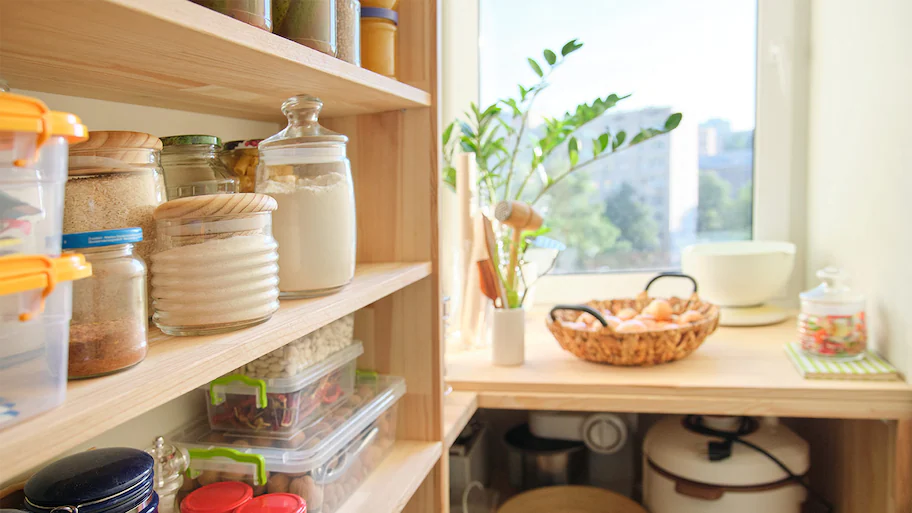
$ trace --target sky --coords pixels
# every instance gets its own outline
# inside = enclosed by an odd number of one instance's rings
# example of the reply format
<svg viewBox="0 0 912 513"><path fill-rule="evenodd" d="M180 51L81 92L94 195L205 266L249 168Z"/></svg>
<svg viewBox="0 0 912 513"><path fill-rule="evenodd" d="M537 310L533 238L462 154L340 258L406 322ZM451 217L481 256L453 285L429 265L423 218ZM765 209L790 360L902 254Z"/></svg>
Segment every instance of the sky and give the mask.
<svg viewBox="0 0 912 513"><path fill-rule="evenodd" d="M576 38L584 44L583 48L572 54L553 76L552 87L540 96L533 111L533 121L545 116L556 116L581 102L615 93L633 95L618 106L624 111L648 106L669 106L698 123L714 118L729 119L734 130L753 129L755 116L756 46L756 0L484 0L480 0L480 29L479 54L481 103L487 105L500 98L518 96L517 84L532 85L536 79L525 58L533 57L543 65L542 49L549 48L558 53L566 41Z"/></svg>

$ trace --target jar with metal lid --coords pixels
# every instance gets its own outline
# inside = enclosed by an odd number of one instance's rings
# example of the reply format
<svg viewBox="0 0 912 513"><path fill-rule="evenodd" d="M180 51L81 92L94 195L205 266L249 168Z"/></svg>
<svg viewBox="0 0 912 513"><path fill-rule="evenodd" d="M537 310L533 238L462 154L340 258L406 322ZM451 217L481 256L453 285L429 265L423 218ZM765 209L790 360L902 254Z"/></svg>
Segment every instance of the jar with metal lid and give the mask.
<svg viewBox="0 0 912 513"><path fill-rule="evenodd" d="M246 193L251 193L255 192L255 186L256 170L259 159L259 153L258 146L262 139L254 139L252 140L241 140L231 141L224 144L223 149L220 155L223 162L228 169L233 172L239 181L239 192Z"/></svg>
<svg viewBox="0 0 912 513"><path fill-rule="evenodd" d="M867 339L864 295L853 292L847 285L848 273L834 267L828 267L818 271L816 275L823 282L817 287L800 294L801 312L798 317L798 327L800 342L803 350L813 356L832 358L844 361L862 359L865 355Z"/></svg>
<svg viewBox="0 0 912 513"><path fill-rule="evenodd" d="M193 491L182 500L180 506L181 513L236 513L240 508L251 500L253 496L253 490L251 486L245 483L232 481L223 481L206 485Z"/></svg>
<svg viewBox="0 0 912 513"><path fill-rule="evenodd" d="M164 180L167 201L185 197L215 194L238 193L238 179L227 169L219 158L221 147L221 141L218 137L207 135L180 135L162 138L161 162L164 173Z"/></svg>
<svg viewBox="0 0 912 513"><path fill-rule="evenodd" d="M26 481L24 489L26 510L34 513L63 512L93 513L157 513L159 499L153 488L153 457L141 450L129 448L102 448L67 456L45 467Z"/></svg>
<svg viewBox="0 0 912 513"><path fill-rule="evenodd" d="M245 504L238 509L236 513L307 513L307 506L305 500L298 495L290 493L270 493L255 498Z"/></svg>
<svg viewBox="0 0 912 513"><path fill-rule="evenodd" d="M142 228L144 241L136 243L135 248L137 254L146 260L151 254L155 239L153 210L166 199L159 157L163 145L158 138L148 133L124 131L91 131L88 140L70 147L69 152L69 166L64 208L63 233L76 233L125 228L137 226Z"/></svg>
<svg viewBox="0 0 912 513"><path fill-rule="evenodd" d="M337 292L351 282L355 269L356 227L354 191L349 160L346 155L347 137L323 128L317 120L323 104L318 98L303 95L290 98L283 103L282 109L288 119L287 128L260 143L260 161L257 172L257 191L274 197L278 207L273 220L273 232L279 245L279 287L283 298L313 297Z"/></svg>
<svg viewBox="0 0 912 513"><path fill-rule="evenodd" d="M216 11L233 18L261 29L268 31L272 31L272 13L271 0L191 0L195 3Z"/></svg>
<svg viewBox="0 0 912 513"><path fill-rule="evenodd" d="M336 0L336 18L337 48L336 57L344 61L360 66L361 62L360 33L361 3L357 0Z"/></svg>
<svg viewBox="0 0 912 513"><path fill-rule="evenodd" d="M396 53L397 47L398 13L391 9L364 6L361 10L361 61L363 67L382 75L392 78L397 78Z"/></svg>
<svg viewBox="0 0 912 513"><path fill-rule="evenodd" d="M189 468L190 458L186 450L164 441L163 437L158 436L152 446L145 450L154 458L154 489L159 497L159 513L180 513L177 500L178 494L184 483L184 473Z"/></svg>
<svg viewBox="0 0 912 513"><path fill-rule="evenodd" d="M231 331L266 322L278 308L278 287L277 244L272 235L272 213L277 209L275 200L263 194L242 193L230 195L209 195L168 201L155 210L158 238L151 265L152 275L153 321L166 335L203 335Z"/></svg>
<svg viewBox="0 0 912 513"><path fill-rule="evenodd" d="M337 49L336 18L336 0L283 0L273 2L274 33L328 55L335 56Z"/></svg>
<svg viewBox="0 0 912 513"><path fill-rule="evenodd" d="M82 253L93 268L93 276L73 283L73 313L70 325L68 377L72 379L101 376L134 366L143 360L147 352L147 327L148 323L146 277L146 265L140 257L134 254L134 244L142 241L142 229L137 227L123 229L67 234L63 236L63 249Z"/></svg>

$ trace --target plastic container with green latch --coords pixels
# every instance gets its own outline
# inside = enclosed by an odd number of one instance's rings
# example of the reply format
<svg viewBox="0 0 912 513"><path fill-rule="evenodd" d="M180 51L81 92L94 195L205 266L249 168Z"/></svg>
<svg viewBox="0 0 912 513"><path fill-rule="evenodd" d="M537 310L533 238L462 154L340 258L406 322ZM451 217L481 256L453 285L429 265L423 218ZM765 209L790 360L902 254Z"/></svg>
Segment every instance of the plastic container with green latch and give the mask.
<svg viewBox="0 0 912 513"><path fill-rule="evenodd" d="M325 415L320 421L286 436L242 435L212 430L202 419L171 434L168 438L191 451L190 482L185 484L185 492L210 484L225 481L239 481L251 485L255 496L267 493L292 493L306 500L308 513L334 513L380 463L389 452L396 440L397 401L405 394L405 382L402 378L359 372L355 390L342 406ZM262 470L248 460L249 456L260 456L265 464ZM263 487L263 469L267 479Z"/></svg>
<svg viewBox="0 0 912 513"><path fill-rule="evenodd" d="M314 365L291 377L257 379L244 374L234 374L223 376L213 381L206 387L209 422L212 429L244 433L287 434L292 433L323 417L326 413L344 402L353 392L355 384L356 360L364 352L361 342L356 342Z"/></svg>

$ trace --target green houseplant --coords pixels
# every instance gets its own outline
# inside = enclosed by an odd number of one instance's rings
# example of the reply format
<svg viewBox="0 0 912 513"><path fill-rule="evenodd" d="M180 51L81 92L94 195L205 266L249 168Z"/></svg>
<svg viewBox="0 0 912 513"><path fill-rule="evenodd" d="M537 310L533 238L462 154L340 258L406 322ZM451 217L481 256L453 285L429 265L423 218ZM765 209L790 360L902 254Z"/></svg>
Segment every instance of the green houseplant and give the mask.
<svg viewBox="0 0 912 513"><path fill-rule="evenodd" d="M583 44L574 39L564 44L558 53L547 48L542 54L543 62L528 57L528 64L539 79L529 87L518 85L518 96L499 100L484 108L472 103L462 119L455 120L446 127L442 136L444 158L443 181L455 189L455 169L452 161L457 150L474 153L478 170L478 186L483 204L491 206L500 201L511 200L524 201L534 206L551 191L569 177L593 164L676 128L682 120L682 113L672 113L661 127L647 127L634 134L607 129L589 141L579 138L580 130L596 120L629 96L613 94L577 105L560 116L545 118L543 125L532 132L529 119L532 108L539 95L549 87L549 79L571 54L582 48ZM528 288L520 271L511 284L502 278L508 273L498 272L507 293L511 309L521 306L523 297L519 291ZM525 234L519 249L520 257L526 251L528 236L543 234L549 229L545 227L537 232ZM509 252L510 239L501 237L501 253ZM496 263L505 261L500 255L492 255Z"/></svg>

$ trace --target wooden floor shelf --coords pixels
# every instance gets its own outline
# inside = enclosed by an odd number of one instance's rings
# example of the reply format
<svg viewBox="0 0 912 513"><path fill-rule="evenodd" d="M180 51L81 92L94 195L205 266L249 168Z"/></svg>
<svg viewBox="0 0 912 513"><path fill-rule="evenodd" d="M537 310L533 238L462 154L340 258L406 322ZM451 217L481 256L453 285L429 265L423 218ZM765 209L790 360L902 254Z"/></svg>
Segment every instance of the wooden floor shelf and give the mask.
<svg viewBox="0 0 912 513"><path fill-rule="evenodd" d="M338 513L396 513L401 512L415 492L431 471L441 456L442 446L440 442L400 441L395 442L391 452L383 461L340 507Z"/></svg>
<svg viewBox="0 0 912 513"><path fill-rule="evenodd" d="M79 96L250 119L285 121L279 109L283 100L295 94L306 93L323 99L325 117L365 114L431 105L430 93L342 61L185 0L44 0L38 1L0 0L0 59L3 77L15 88Z"/></svg>
<svg viewBox="0 0 912 513"><path fill-rule="evenodd" d="M359 265L354 282L338 294L308 300L282 301L279 311L266 323L240 331L203 337L171 337L158 333L150 337L150 350L145 360L135 368L111 376L69 383L66 400L63 406L2 431L0 451L0 480L26 470L139 415L203 385L211 380L310 332L342 316L366 306L430 275L431 263L387 263Z"/></svg>
<svg viewBox="0 0 912 513"><path fill-rule="evenodd" d="M471 419L478 407L477 394L472 392L463 392L453 391L444 398L444 416L443 420L444 430L444 442L446 449L451 446Z"/></svg>
<svg viewBox="0 0 912 513"><path fill-rule="evenodd" d="M912 416L912 387L904 382L805 380L796 372L782 346L795 335L794 321L764 328L720 328L693 354L679 362L647 368L628 368L604 366L579 360L561 348L544 326L544 318L536 318L526 325L526 363L518 367L496 367L491 364L489 350L447 354L447 383L457 390L478 393L478 407L513 409L725 414L828 418L900 419Z"/></svg>

